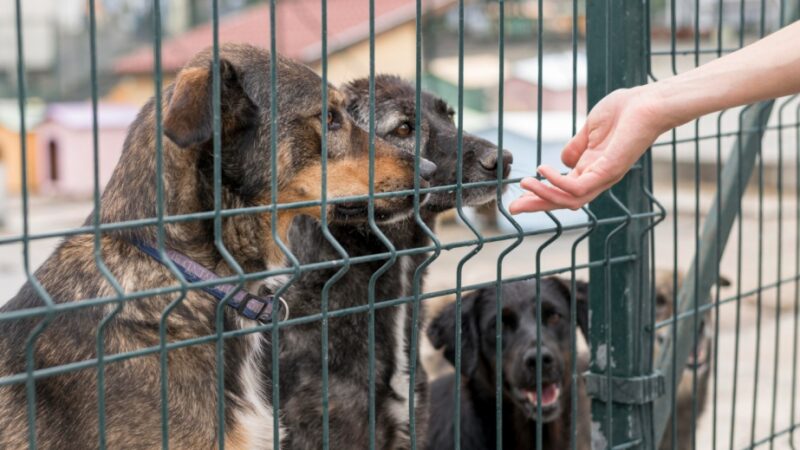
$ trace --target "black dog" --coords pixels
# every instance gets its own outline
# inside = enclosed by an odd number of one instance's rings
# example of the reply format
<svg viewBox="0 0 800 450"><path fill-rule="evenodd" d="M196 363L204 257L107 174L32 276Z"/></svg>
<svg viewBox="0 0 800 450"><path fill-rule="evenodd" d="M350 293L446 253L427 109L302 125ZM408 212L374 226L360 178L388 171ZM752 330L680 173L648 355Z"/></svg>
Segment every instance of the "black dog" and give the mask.
<svg viewBox="0 0 800 450"><path fill-rule="evenodd" d="M504 282L502 289L503 357L503 449L530 449L536 446L537 403L541 404L542 440L544 449L569 449L571 424L571 407L571 395L579 395L579 405L584 406L586 397L571 382L570 290L568 281L555 277L541 279L541 342L537 346L536 281ZM495 390L496 358L496 292L494 286L470 293L462 298L461 385L461 448L480 450L495 448L496 440ZM455 375L451 374L439 378L431 384L431 404L427 448L433 450L454 448L454 427ZM443 348L445 357L453 364L455 357L455 339L456 311L454 303L449 305L433 320L428 329L428 335L435 348ZM588 311L585 283L579 282L576 295L577 305L576 322L585 335L587 329ZM578 448L588 448L588 421L578 421ZM541 362L541 398L537 400L537 351Z"/></svg>
<svg viewBox="0 0 800 450"><path fill-rule="evenodd" d="M330 449L369 448L368 314L360 313L331 318L329 329L329 385ZM433 186L456 184L457 134L452 111L445 102L427 93L422 94L422 122L420 130L415 130L415 88L407 82L392 76L379 76L375 78L376 128L378 136L410 153L414 151L416 133L420 134L422 156L436 162L437 168L430 181ZM375 381L376 449L410 448L410 350L412 326L412 309L409 304L394 307L377 309L375 313ZM280 382L281 417L287 431L284 449L317 449L322 447L321 327L318 323L285 328L281 331ZM463 182L495 180L498 163L505 177L510 171L511 154L505 151L499 163L497 146L464 132L463 139ZM331 286L328 297L330 311L367 304L369 280L386 262L386 258L371 262L352 265L344 276ZM341 255L326 239L319 225L310 219L298 218L290 231L293 252L303 264L339 259ZM413 277L416 270L428 254L403 255L377 280L374 296L376 302L413 295ZM338 269L306 272L286 292L295 317L319 313L322 289ZM355 224L330 226L331 233L351 257L388 252L386 245L369 227ZM430 246L430 238L412 217L379 227L397 250ZM369 84L366 78L344 85L349 113L357 123L367 126L369 114ZM417 441L423 444L427 420L427 379L417 354L414 391ZM455 195L451 192L435 192L420 210L422 220L432 229L438 214L455 206ZM464 189L464 204L481 205L496 198L496 185ZM272 378L271 361L265 361L263 374L268 381Z"/></svg>

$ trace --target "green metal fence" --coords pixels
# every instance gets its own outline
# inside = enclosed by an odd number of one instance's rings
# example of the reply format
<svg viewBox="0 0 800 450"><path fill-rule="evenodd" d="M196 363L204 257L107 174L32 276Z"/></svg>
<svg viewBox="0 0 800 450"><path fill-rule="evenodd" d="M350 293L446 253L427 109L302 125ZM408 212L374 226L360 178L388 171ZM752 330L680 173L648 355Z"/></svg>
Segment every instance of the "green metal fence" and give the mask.
<svg viewBox="0 0 800 450"><path fill-rule="evenodd" d="M679 422L690 414L692 448L795 447L796 395L800 266L800 125L800 107L794 97L718 114L664 136L618 185L584 209L587 220L563 225L552 213L550 226L525 232L502 205L503 186L516 184L520 178L504 180L501 167L494 182L463 183L465 36L464 0L457 3L458 25L457 184L422 188L419 179L420 135L416 135L416 176L413 191L375 193L375 1L370 1L369 77L370 193L358 198L327 198L327 128L322 127L322 198L317 202L279 204L276 177L272 177L271 205L223 210L222 190L218 4L210 0L214 42L213 88L214 210L172 217L165 211L162 137L161 2L153 2L157 166L154 174L157 190L156 216L128 222L101 223L95 0L89 0L89 14L94 144L94 212L82 228L30 233L27 155L31 150L22 138L21 233L0 237L1 251L20 245L27 280L42 300L38 306L0 312L0 331L14 321L35 319L38 324L25 342L26 371L0 375L0 386L25 385L28 425L37 423L37 381L77 371L96 371L99 442L86 442L86 447L106 447L105 369L133 358L159 355L161 429L146 432L160 435L163 448L169 448L168 354L178 348L214 343L217 386L217 447L225 447L225 386L224 343L256 332L270 335L273 429L292 425L281 422L281 330L317 322L321 330L319 383L323 416L318 430L327 449L332 426L329 399L330 319L367 313L369 412L362 425L370 431L370 448L376 448L376 310L411 304L413 331L410 336L409 427L413 448L422 448L416 416L415 389L421 330L420 314L428 299L454 294L459 316L464 291L493 286L497 289L496 391L497 448L503 448L501 429L511 426L503 417L502 324L502 281L539 279L557 274L572 278L572 309L576 309L576 280L589 274L591 323L588 341L591 364L586 375L579 370L576 324L573 313L571 374L575 385L584 381L591 400L591 448L657 448L665 435L673 448L680 448ZM591 106L614 89L634 86L693 67L734 50L797 17L797 1L582 1L572 0L571 50L571 126L574 134L579 123L578 54L584 47L588 58L588 102ZM355 200L369 201L369 230L385 244L385 252L353 257L333 237L326 212L320 220L324 236L342 255L339 260L301 265L272 228L272 236L290 261L289 268L246 274L222 241L222 220L227 217L268 213L276 224L279 211ZM165 225L202 220L213 226L215 248L237 274L210 282L188 282L173 264L174 284L144 291L124 289L109 271L100 250L102 236L112 231L156 226L158 251L165 252ZM273 322L242 330L226 329L223 321L225 300L217 307L216 334L177 341L167 340L166 319L190 291L221 283L237 283L283 275L289 279L275 294L289 294L300 273L337 269L314 301L321 306L318 314L283 319L273 313ZM93 236L95 264L117 294L111 297L55 299L37 280L31 260L31 241L81 235ZM96 357L45 368L37 364L35 343L54 318L98 306L111 306L96 330ZM105 354L104 332L127 303L165 295L173 299L159 319L159 345L118 354ZM711 421L709 436L696 433L704 399L698 393L698 366L691 370L691 409L679 409L678 387L706 314L714 317L710 411L701 416ZM410 195L415 199L413 221L431 237L429 246L397 250L375 220L374 199ZM421 216L422 194L449 191L456 197L456 213L475 238L443 244ZM464 188L496 185L500 215L513 223L517 232L485 234L469 217L463 203ZM535 154L537 162L543 161L543 57L549 48L545 33L547 1L537 0L533 22L536 38L529 50L538 60L536 147L511 150ZM357 308L330 310L330 289L355 265L385 261L366 281L369 294ZM376 285L401 256L428 255L414 273L412 296L387 300L376 300ZM451 288L423 291L422 276L443 252L465 252L455 268L456 282ZM16 0L17 98L19 102L21 136L26 135L26 77L23 11L27 3ZM675 318L655 323L656 267L671 269ZM487 245L501 245L494 280L476 282L464 276L464 266L483 257ZM536 242L536 251L523 275L505 276L506 257L526 241ZM328 51L327 14L330 4L321 0L322 117L327 117ZM277 99L277 0L270 0L270 99ZM423 2L416 0L416 104L421 104L423 69ZM743 310L755 309L755 355L740 352ZM505 65L499 64L497 148L503 149ZM505 1L498 3L497 60L505 61ZM277 120L271 121L271 173L277 173ZM569 248L569 265L547 267L548 257ZM731 277L737 293L728 297L721 296L720 274ZM719 329L729 310L735 309L733 336ZM752 397L744 398L743 372L752 370ZM762 366L759 351L769 345L774 354L772 365ZM657 358L654 354L657 331L670 329ZM460 438L459 392L453 414L456 443ZM571 423L571 449L589 445L576 439L578 422ZM461 367L461 326L456 327L456 367ZM768 403L769 427L758 426L763 403ZM37 448L37 427L27 427L29 448ZM536 449L549 447L538 420ZM734 260L735 274L723 272L721 260ZM775 248L774 267L765 268L770 244ZM761 326L769 319L775 330L772 342ZM791 343L782 339L781 323L793 330ZM578 418L579 394L572 395L571 413ZM764 219L774 219L776 239L772 239ZM680 33L688 31L692 44L684 49ZM680 24L680 12L691 11L692 21ZM748 410L747 430L741 428L741 410ZM582 37L579 19L585 10L586 38ZM716 152L714 161L700 155L707 147ZM732 374L719 369L727 360L734 362ZM756 270L755 288L749 289L749 270ZM756 219L742 214L747 207L756 207ZM276 101L271 102L270 117L279 118ZM747 230L758 244L751 255ZM420 129L422 109L416 109L415 126ZM758 383L771 375L770 387L764 390ZM789 383L778 375L790 365ZM273 447L281 447L281 435L274 433ZM738 114L733 127L726 126L725 119ZM701 23L701 17L715 17L715 24ZM682 285L677 277L680 270L686 271ZM714 205L706 215L705 198ZM756 220L755 232L744 222ZM764 305L768 293L776 304ZM670 32L661 38L655 28ZM678 217L687 206L694 211ZM735 225L736 243L729 239ZM732 388L730 401L721 399ZM666 177L654 175L660 166ZM733 353L720 350L734 344ZM779 357L790 348L791 358ZM456 369L456 386L463 375ZM794 250L783 244L795 240ZM541 395L541 372L536 387Z"/></svg>

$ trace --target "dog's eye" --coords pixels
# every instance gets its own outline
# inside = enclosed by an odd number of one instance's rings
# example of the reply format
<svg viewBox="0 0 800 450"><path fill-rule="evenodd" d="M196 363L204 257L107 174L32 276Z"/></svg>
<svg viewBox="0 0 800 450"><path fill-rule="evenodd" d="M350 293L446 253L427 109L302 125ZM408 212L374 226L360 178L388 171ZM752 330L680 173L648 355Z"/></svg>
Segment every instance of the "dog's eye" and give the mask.
<svg viewBox="0 0 800 450"><path fill-rule="evenodd" d="M561 323L562 318L560 314L557 313L553 313L546 317L547 326L555 326Z"/></svg>
<svg viewBox="0 0 800 450"><path fill-rule="evenodd" d="M509 331L513 331L517 326L518 321L516 316L513 311L507 309L503 309L502 313L502 317L503 329Z"/></svg>
<svg viewBox="0 0 800 450"><path fill-rule="evenodd" d="M411 135L412 133L412 129L411 125L407 122L404 122L396 128L393 132L396 136L401 137L407 137Z"/></svg>
<svg viewBox="0 0 800 450"><path fill-rule="evenodd" d="M326 121L328 130L330 131L337 130L342 127L338 115L333 111L328 111Z"/></svg>

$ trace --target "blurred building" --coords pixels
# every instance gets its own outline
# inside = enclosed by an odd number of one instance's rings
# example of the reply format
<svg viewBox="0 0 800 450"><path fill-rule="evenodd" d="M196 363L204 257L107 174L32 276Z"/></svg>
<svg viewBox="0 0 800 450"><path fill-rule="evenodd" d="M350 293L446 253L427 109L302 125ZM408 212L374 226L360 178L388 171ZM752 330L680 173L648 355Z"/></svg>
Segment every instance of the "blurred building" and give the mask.
<svg viewBox="0 0 800 450"><path fill-rule="evenodd" d="M90 102L80 103L59 103L49 105L42 123L36 130L37 135L35 153L39 191L46 194L56 194L62 196L77 196L86 197L94 192L94 162L93 111ZM134 120L138 111L138 107L116 104L100 103L98 107L98 149L100 185L101 190L108 181L121 154L128 127Z"/></svg>
<svg viewBox="0 0 800 450"><path fill-rule="evenodd" d="M24 59L27 82L32 92L39 94L49 86L55 86L60 82L56 77L59 67L60 56L59 37L66 34L81 32L84 27L85 0L37 0L21 2L23 27ZM0 42L6 43L0 47L0 97L16 94L18 56L17 51L16 0L0 0Z"/></svg>
<svg viewBox="0 0 800 450"><path fill-rule="evenodd" d="M513 62L507 60L502 62L505 68L502 79L500 77L500 62L496 56L484 54L465 56L463 62L463 86L461 92L465 108L481 111L496 111L499 106L498 100L500 83L503 83L504 92L503 111L537 111L539 104L539 83L542 91L542 111L571 111L574 95L576 102L576 109L579 114L585 113L587 108L586 95L586 60L585 53L580 52L574 62L571 53L551 53L542 56L542 73L539 79L539 58L519 59ZM425 82L426 88L433 90L453 105L457 105L459 93L459 62L457 57L436 58L429 64ZM573 95L573 84L576 90Z"/></svg>
<svg viewBox="0 0 800 450"><path fill-rule="evenodd" d="M369 74L370 25L369 2L355 3L348 0L328 0L327 5L327 67L329 80L336 85ZM374 4L375 68L376 73L391 73L410 78L414 78L416 55L416 0L376 0ZM320 73L322 61L322 15L319 0L278 1L276 13L276 46L280 54L304 62ZM153 76L154 65L152 46L148 45L118 59L113 68L121 78L120 82L112 89L107 98L116 101L132 101L140 103L152 96L154 91ZM219 42L249 43L270 49L270 6L265 4L248 8L221 18L219 24ZM212 23L206 23L163 41L161 61L165 84L169 82L183 65L197 52L213 44ZM425 3L426 12L436 12L454 4L456 0L433 0Z"/></svg>
<svg viewBox="0 0 800 450"><path fill-rule="evenodd" d="M5 183L0 189L10 193L20 193L22 185L22 137L20 131L21 124L19 110L19 103L15 100L0 100L0 163L3 167ZM39 100L34 99L28 102L25 107L26 142L27 184L29 191L36 193L39 186L36 151L37 145L37 135L34 128L44 119L45 105Z"/></svg>

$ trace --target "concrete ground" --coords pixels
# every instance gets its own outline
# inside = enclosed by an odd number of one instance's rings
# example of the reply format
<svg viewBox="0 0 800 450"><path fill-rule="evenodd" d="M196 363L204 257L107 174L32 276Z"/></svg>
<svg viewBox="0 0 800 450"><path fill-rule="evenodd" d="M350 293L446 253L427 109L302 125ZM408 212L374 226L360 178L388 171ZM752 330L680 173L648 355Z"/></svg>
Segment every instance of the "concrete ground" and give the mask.
<svg viewBox="0 0 800 450"><path fill-rule="evenodd" d="M783 285L779 296L773 287L762 292L760 309L757 296L747 296L741 299L737 326L737 302L731 301L720 308L719 349L716 360L717 378L716 408L709 394L706 412L700 419L697 436L697 449L712 448L713 430L713 410L716 409L716 445L728 449L732 426L735 431L733 448L749 447L753 428L755 442L770 434L771 429L780 432L798 421L800 393L794 386L796 340L795 287L794 282ZM765 203L763 228L759 234L756 208L747 205L744 211L741 258L738 258L737 235L733 235L722 262L722 272L735 283L721 292L722 299L735 296L738 285L745 292L759 286L759 245L762 251L761 278L763 286L778 280L778 249L784 252L780 277L787 278L799 273L795 262L798 225L795 221L795 198L786 198L784 206L783 235L778 239L777 203L774 197L768 197ZM658 268L672 269L674 243L677 242L678 269L687 270L694 252L694 197L690 188L679 190L677 240L673 238L672 215L656 229L656 264ZM64 230L81 225L91 210L91 202L42 199L34 198L30 204L30 233ZM463 266L462 280L464 285L494 280L497 274L497 257L512 241L488 244ZM6 294L1 303L16 292L26 278L22 264L22 243L0 245L0 284ZM431 292L455 287L457 263L474 247L469 246L443 252L431 267L426 289ZM548 236L529 237L506 256L502 266L502 274L506 277L533 273L536 269L536 253ZM541 251L541 270L569 267L571 246L580 233L567 233ZM58 243L57 239L32 240L29 245L30 267L35 270ZM0 232L0 240L21 234L20 201L11 200L6 215L7 227ZM444 244L473 238L472 234L462 226L450 221L441 225L437 231ZM583 243L576 248L578 263L587 261L587 245ZM665 206L672 206L668 188L656 191ZM775 448L788 448L788 433L775 440ZM737 279L737 264L741 259L741 279ZM734 379L734 366L738 361L738 375ZM586 277L586 272L579 272L579 276ZM737 333L739 349L736 354ZM732 396L736 388L736 402Z"/></svg>

